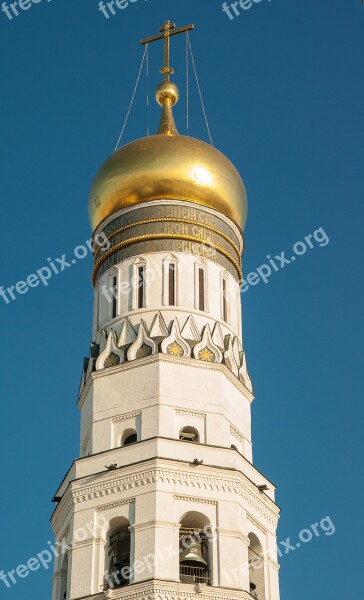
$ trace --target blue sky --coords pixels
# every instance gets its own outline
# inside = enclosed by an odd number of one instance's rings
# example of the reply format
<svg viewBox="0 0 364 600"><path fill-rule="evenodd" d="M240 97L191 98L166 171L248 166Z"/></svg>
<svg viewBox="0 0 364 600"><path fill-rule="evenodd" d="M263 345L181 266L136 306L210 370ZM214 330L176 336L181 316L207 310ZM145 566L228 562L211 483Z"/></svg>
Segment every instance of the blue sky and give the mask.
<svg viewBox="0 0 364 600"><path fill-rule="evenodd" d="M278 485L277 500L282 509L278 540L297 540L299 532L329 515L336 527L335 535L322 534L281 558L281 600L305 600L307 595L330 600L341 592L353 597L362 594L360 561L362 532L357 502L363 496L362 467L362 317L363 295L362 266L363 171L364 9L360 0L263 0L230 21L219 0L138 0L107 20L98 9L98 0L44 0L10 20L0 12L1 114L1 157L2 253L0 285L13 285L57 257L71 252L91 235L87 218L87 191L98 166L113 151L130 98L142 54L138 39L155 33L167 17L181 25L193 22L197 29L191 36L214 144L231 158L245 181L249 202L244 269L246 275L283 250L290 256L293 245L322 226L330 241L323 248L317 244L295 261L243 294L244 340L256 397L253 409L254 464ZM0 569L8 571L43 550L52 537L49 522L52 496L78 450L79 417L75 408L82 361L90 343L92 304L90 256L8 304L0 297L2 410L0 424L2 469ZM1 599L51 598L51 571L41 570L7 590L1 583ZM122 142L146 135L144 78ZM191 135L208 140L195 86L191 90ZM184 43L182 37L173 43L173 64L182 92L185 84ZM160 80L161 46L150 49L151 88ZM185 105L182 99L175 116L181 132L185 133ZM153 107L149 119L155 129L158 110Z"/></svg>

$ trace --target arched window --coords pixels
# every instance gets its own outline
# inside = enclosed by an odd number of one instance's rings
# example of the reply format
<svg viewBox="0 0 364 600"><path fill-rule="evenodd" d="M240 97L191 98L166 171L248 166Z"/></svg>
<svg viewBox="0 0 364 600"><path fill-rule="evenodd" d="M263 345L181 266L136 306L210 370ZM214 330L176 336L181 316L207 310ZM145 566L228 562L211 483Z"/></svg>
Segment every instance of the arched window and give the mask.
<svg viewBox="0 0 364 600"><path fill-rule="evenodd" d="M62 565L60 573L60 600L67 600L68 582L68 555L66 554L63 559Z"/></svg>
<svg viewBox="0 0 364 600"><path fill-rule="evenodd" d="M226 322L228 322L228 300L227 281L227 277L224 273L221 278L221 313L222 319Z"/></svg>
<svg viewBox="0 0 364 600"><path fill-rule="evenodd" d="M249 569L250 595L258 600L265 600L264 562L264 559L262 547L257 536L251 532L249 535L250 544L248 550Z"/></svg>
<svg viewBox="0 0 364 600"><path fill-rule="evenodd" d="M208 305L207 282L207 265L205 260L201 258L195 264L195 308L200 311L208 312Z"/></svg>
<svg viewBox="0 0 364 600"><path fill-rule="evenodd" d="M107 566L104 589L111 589L118 588L129 585L130 581L131 567L130 569L131 561L130 550L131 546L130 541L130 532L129 530L130 524L127 519L122 518L114 520L116 521L110 530L108 537Z"/></svg>
<svg viewBox="0 0 364 600"><path fill-rule="evenodd" d="M176 306L178 302L177 301L177 265L178 261L177 257L172 254L170 254L163 259L163 305L168 306Z"/></svg>
<svg viewBox="0 0 364 600"><path fill-rule="evenodd" d="M145 308L147 304L147 290L146 281L147 265L145 259L142 257L138 257L136 261L134 262L132 267L133 271L132 286L133 290L132 299L132 306L133 310Z"/></svg>
<svg viewBox="0 0 364 600"><path fill-rule="evenodd" d="M129 429L125 431L124 431L123 435L121 439L121 446L126 446L137 442L138 441L137 436L137 432L133 429Z"/></svg>
<svg viewBox="0 0 364 600"><path fill-rule="evenodd" d="M193 511L184 515L180 524L180 533L179 542L180 550L179 571L181 583L186 583L211 585L211 559L212 555L211 546L211 533L210 524L208 520L203 514Z"/></svg>
<svg viewBox="0 0 364 600"><path fill-rule="evenodd" d="M179 439L182 441L186 441L194 443L199 443L199 433L195 428L187 426L181 429L179 435Z"/></svg>
<svg viewBox="0 0 364 600"><path fill-rule="evenodd" d="M118 311L118 271L113 268L109 275L108 280L108 285L109 289L106 297L108 301L109 305L109 313L108 318L113 319L117 317Z"/></svg>

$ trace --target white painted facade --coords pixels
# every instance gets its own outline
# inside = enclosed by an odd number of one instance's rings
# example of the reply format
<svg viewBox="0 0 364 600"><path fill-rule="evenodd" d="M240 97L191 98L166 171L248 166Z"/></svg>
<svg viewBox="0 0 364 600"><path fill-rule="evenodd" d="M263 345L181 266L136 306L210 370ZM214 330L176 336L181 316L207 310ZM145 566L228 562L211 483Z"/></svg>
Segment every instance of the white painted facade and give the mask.
<svg viewBox="0 0 364 600"><path fill-rule="evenodd" d="M161 600L193 598L228 600L239 599L279 600L276 532L279 510L275 503L275 486L252 465L251 410L253 395L242 343L240 287L236 278L216 261L181 252L154 252L125 259L108 270L96 284L93 332L94 345L83 373L78 404L81 413L80 458L74 462L56 494L58 504L52 519L56 541L65 540L70 549L66 555L55 559L52 600L130 599ZM208 571L206 582L188 581L181 575L179 549L182 528L208 532L204 549ZM119 587L105 583L105 573L109 572L112 535L128 534L131 570L129 584ZM141 308L138 285L130 286L131 280L138 281L137 270L142 264L146 270L145 289ZM174 305L170 306L168 276L171 262L175 265ZM198 268L204 271L204 311L200 305ZM116 300L105 294L117 282ZM240 238L241 234L232 222L224 217ZM223 304L222 289L226 289L227 309ZM183 431L194 437L194 441L183 439ZM257 556L262 556L258 569L253 566ZM134 443L123 445L131 436L137 436ZM213 356L211 362L200 357Z"/></svg>

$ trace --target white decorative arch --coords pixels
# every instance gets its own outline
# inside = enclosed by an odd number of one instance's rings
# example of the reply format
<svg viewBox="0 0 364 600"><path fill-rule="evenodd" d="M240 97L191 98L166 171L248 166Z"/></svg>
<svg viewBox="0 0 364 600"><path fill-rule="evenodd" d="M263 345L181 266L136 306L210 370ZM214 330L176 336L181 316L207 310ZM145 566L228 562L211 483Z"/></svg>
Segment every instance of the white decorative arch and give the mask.
<svg viewBox="0 0 364 600"><path fill-rule="evenodd" d="M226 365L233 373L237 378L239 373L239 363L236 361L233 349L233 339L231 335L226 335L224 342L225 342L224 361Z"/></svg>
<svg viewBox="0 0 364 600"><path fill-rule="evenodd" d="M193 344L197 342L201 341L201 336L192 315L190 315L187 319L182 329L181 334L184 339L189 342Z"/></svg>
<svg viewBox="0 0 364 600"><path fill-rule="evenodd" d="M246 361L246 353L242 351L241 361L241 365L239 371L239 378L240 380L251 393L253 393L253 387L252 382L248 373Z"/></svg>
<svg viewBox="0 0 364 600"><path fill-rule="evenodd" d="M177 318L175 318L172 324L170 335L162 341L161 347L162 353L167 354L178 357L191 357L191 347L182 337L179 325Z"/></svg>
<svg viewBox="0 0 364 600"><path fill-rule="evenodd" d="M150 337L156 339L157 342L160 342L164 337L168 336L168 329L166 325L165 321L161 313L162 312L158 312L153 319L150 331Z"/></svg>
<svg viewBox="0 0 364 600"><path fill-rule="evenodd" d="M196 344L193 350L193 357L206 362L215 363L221 363L223 356L221 351L219 347L213 342L211 333L209 325L207 324L204 329L202 339L200 343Z"/></svg>
<svg viewBox="0 0 364 600"><path fill-rule="evenodd" d="M103 352L99 356L96 362L96 371L106 368L118 365L123 363L125 359L125 354L123 350L118 347L117 342L116 335L113 329L111 329L108 336L106 346Z"/></svg>
<svg viewBox="0 0 364 600"><path fill-rule="evenodd" d="M223 335L221 326L219 322L216 322L213 331L212 338L214 342L219 348L223 350L224 348L224 337Z"/></svg>
<svg viewBox="0 0 364 600"><path fill-rule="evenodd" d="M118 346L119 348L123 348L133 343L137 339L137 335L133 326L128 316L122 320L120 336L119 335Z"/></svg>
<svg viewBox="0 0 364 600"><path fill-rule="evenodd" d="M136 340L129 349L127 355L128 360L130 361L152 355L158 353L158 346L156 342L151 338L150 339L148 331L145 321L141 320L139 327L138 335Z"/></svg>

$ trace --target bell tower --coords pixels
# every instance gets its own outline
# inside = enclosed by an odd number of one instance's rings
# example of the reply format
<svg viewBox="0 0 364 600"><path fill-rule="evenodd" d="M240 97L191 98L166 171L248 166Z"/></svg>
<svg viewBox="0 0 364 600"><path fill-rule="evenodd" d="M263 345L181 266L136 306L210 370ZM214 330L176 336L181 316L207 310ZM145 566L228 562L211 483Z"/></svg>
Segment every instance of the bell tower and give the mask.
<svg viewBox="0 0 364 600"><path fill-rule="evenodd" d="M200 597L207 600L279 600L276 531L279 513L273 484L253 466L251 424L252 385L248 372L242 337L240 284L242 280L243 231L247 212L246 193L241 177L228 158L205 142L179 134L173 118L173 107L179 99L178 87L170 80L170 37L194 27L178 28L168 20L158 35L141 41L142 45L164 39L163 81L157 88L155 97L163 110L158 133L124 145L106 160L93 181L89 199L89 214L95 242L93 281L94 287L93 337L88 357L84 361L78 403L81 416L80 455L71 466L55 495L57 506L51 520L58 548L66 549L55 558L52 600L94 600L115 599L176 600Z"/></svg>

